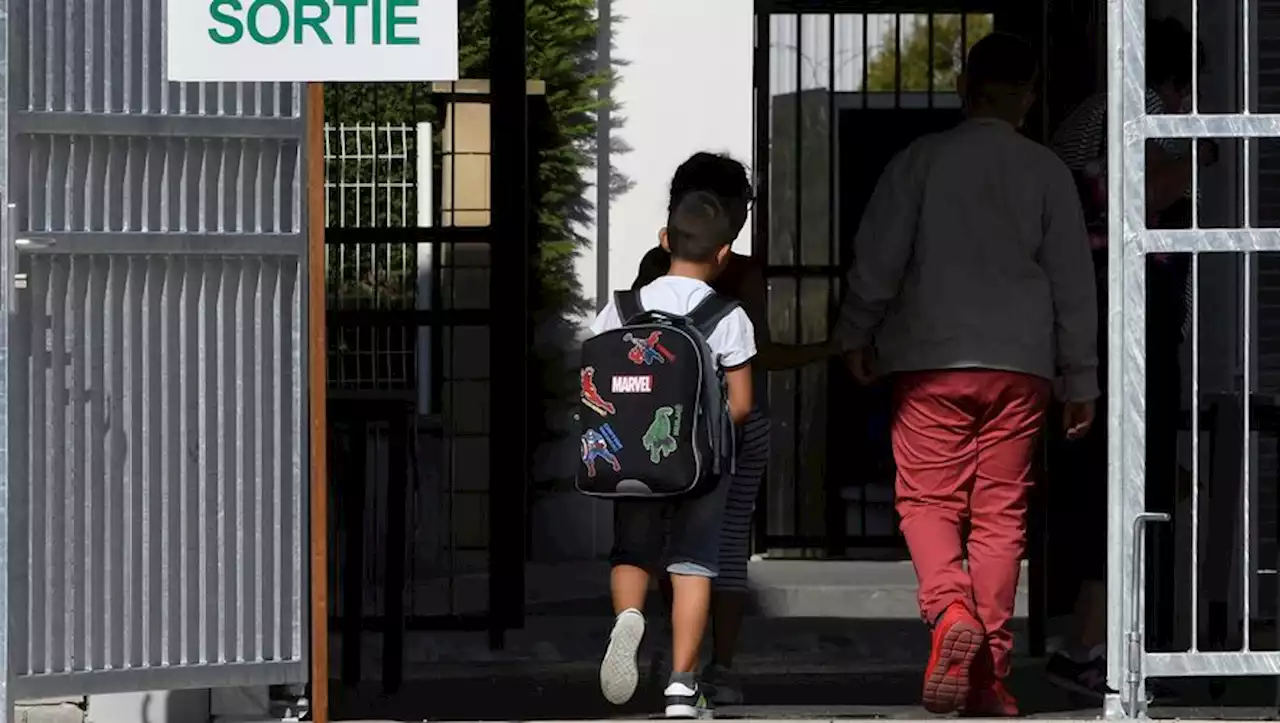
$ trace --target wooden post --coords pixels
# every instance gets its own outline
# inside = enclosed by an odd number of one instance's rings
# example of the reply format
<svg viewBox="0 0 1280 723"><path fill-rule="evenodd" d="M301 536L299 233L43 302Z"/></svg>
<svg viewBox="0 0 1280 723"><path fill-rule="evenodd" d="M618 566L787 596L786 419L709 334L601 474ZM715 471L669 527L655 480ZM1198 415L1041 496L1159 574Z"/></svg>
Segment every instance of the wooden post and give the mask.
<svg viewBox="0 0 1280 723"><path fill-rule="evenodd" d="M311 674L310 708L311 720L317 723L329 723L328 575L328 529L327 418L326 411L327 397L325 279L325 229L327 222L325 211L324 104L323 83L309 83L307 87L306 118L307 165L306 169L308 236L308 298L307 319L309 372L310 464L310 616L311 638L310 658Z"/></svg>

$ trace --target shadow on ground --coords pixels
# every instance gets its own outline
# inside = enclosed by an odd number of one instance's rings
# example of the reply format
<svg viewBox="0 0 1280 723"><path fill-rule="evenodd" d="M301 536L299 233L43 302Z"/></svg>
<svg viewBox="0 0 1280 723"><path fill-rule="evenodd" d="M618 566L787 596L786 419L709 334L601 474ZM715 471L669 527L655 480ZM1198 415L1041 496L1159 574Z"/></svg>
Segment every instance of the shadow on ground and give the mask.
<svg viewBox="0 0 1280 723"><path fill-rule="evenodd" d="M928 636L923 626L913 620L791 620L784 629L774 620L750 621L742 664L747 705L718 709L718 718L925 718L919 702L921 664L927 654ZM332 693L335 719L442 720L586 720L608 718L646 718L661 710L660 688L666 677L653 671L653 646L642 654L642 670L649 669L633 702L620 708L608 705L599 694L594 655L559 661L503 660L469 664L426 664L415 666L400 691L387 695L376 681L347 687L334 680ZM1153 706L1152 718L1195 718L1276 719L1276 686L1270 679L1238 679L1230 683L1223 698L1214 699L1207 681L1172 681L1161 687L1166 696ZM1022 658L1010 681L1026 715L1047 718L1094 718L1100 713L1099 704L1061 690L1045 680L1041 661ZM776 635L791 643L768 649L766 638Z"/></svg>

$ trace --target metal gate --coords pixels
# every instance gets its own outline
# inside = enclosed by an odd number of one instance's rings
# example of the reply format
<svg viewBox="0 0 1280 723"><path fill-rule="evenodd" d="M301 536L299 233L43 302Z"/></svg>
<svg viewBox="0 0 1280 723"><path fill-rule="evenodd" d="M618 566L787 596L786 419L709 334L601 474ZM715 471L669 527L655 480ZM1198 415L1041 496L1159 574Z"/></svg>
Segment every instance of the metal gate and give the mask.
<svg viewBox="0 0 1280 723"><path fill-rule="evenodd" d="M1259 139L1280 137L1280 115L1259 111L1255 96L1258 73L1249 65L1259 59L1251 45L1261 41L1250 25L1257 20L1249 0L1230 4L1239 10L1242 73L1227 82L1240 85L1242 99L1230 113L1202 113L1196 71L1192 75L1192 105L1190 114L1146 115L1146 0L1108 3L1108 166L1111 170L1109 208L1120 210L1111 214L1109 264L1110 324L1107 355L1109 368L1108 427L1109 453L1108 680L1117 693L1106 698L1107 718L1141 717L1146 711L1145 677L1276 676L1280 671L1280 650L1260 644L1251 630L1261 573L1255 555L1258 549L1257 476L1259 451L1252 434L1275 434L1275 406L1255 394L1258 325L1252 314L1263 262L1258 253L1280 251L1280 229L1263 220L1251 187L1268 159L1259 150ZM1152 253L1191 253L1192 286L1196 289L1190 323L1191 371L1190 420L1215 419L1205 446L1201 433L1190 434L1190 616L1189 643L1174 651L1153 651L1145 636L1145 537L1148 524L1168 522L1169 514L1147 512L1147 260ZM1198 139L1227 139L1238 148L1241 209L1229 223L1204 224L1193 209L1189 229L1159 230L1146 228L1145 167L1146 142L1153 139L1187 139L1195 170ZM1201 272L1211 261L1210 252L1241 256L1237 303L1243 310L1239 343L1243 361L1235 390L1220 404L1202 393L1200 300ZM1201 609L1207 596L1221 594L1222 588L1238 586L1242 620L1238 650L1224 650L1223 640L1207 640L1202 631ZM1226 482L1235 488L1204 493L1201 482L1201 459L1226 456L1213 450L1234 438L1243 448L1232 481L1215 474L1210 483ZM1219 551L1237 555L1234 563L1214 555L1211 564L1200 566L1215 534ZM1218 520L1225 514L1227 535L1204 527L1202 509ZM1199 45L1199 2L1191 0L1192 49ZM1221 627L1228 614L1224 606L1211 610L1207 627ZM1193 169L1191 186L1194 209L1200 185ZM1152 490L1168 480L1152 480Z"/></svg>
<svg viewBox="0 0 1280 723"><path fill-rule="evenodd" d="M906 0L858 5L859 12L832 12L848 3L756 0L757 38L755 66L757 203L754 210L753 255L767 264L769 312L774 337L783 343L806 344L825 341L840 302L844 275L851 260L851 240L881 170L893 154L921 135L948 127L959 120L960 102L953 89L969 47L991 31L1000 0ZM902 544L893 510L893 466L887 438L887 395L881 390L864 391L821 364L768 374L768 392L774 424L770 465L756 520L757 548L819 550L838 557L851 548L897 548Z"/></svg>
<svg viewBox="0 0 1280 723"><path fill-rule="evenodd" d="M0 269L8 354L1 420L7 421L7 473L8 555L8 646L12 697L38 697L130 690L301 682L306 679L307 522L306 275L304 96L300 85L168 83L163 79L163 0L9 0L0 4L9 61L6 71L6 209Z"/></svg>

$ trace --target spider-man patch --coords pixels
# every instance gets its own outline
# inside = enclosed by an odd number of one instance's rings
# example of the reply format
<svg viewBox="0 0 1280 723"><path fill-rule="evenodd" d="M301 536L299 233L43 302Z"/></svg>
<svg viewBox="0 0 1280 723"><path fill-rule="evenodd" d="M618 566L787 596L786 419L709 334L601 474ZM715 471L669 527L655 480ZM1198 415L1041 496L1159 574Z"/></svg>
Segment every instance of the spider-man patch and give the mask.
<svg viewBox="0 0 1280 723"><path fill-rule="evenodd" d="M658 330L654 330L646 337L641 338L627 332L623 337L624 341L630 343L632 347L628 353L628 357L635 365L643 365L664 364L670 361L675 361L675 354L661 344L660 339L662 332Z"/></svg>

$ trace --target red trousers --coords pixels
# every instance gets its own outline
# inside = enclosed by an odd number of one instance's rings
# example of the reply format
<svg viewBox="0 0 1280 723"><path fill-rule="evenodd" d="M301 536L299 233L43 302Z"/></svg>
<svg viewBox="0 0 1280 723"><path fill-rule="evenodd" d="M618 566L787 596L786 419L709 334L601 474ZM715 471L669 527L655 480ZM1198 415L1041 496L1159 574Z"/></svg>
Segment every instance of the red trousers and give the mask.
<svg viewBox="0 0 1280 723"><path fill-rule="evenodd" d="M1038 377L994 370L967 369L904 373L895 378L892 441L897 470L896 507L919 583L918 599L923 618L931 624L951 605L958 602L970 610L984 626L998 677L1008 674L1012 636L1007 627L1013 615L1020 563L1026 545L1026 496L1033 479L1035 449L1050 395L1049 381ZM969 522L967 571L961 525L966 518Z"/></svg>

